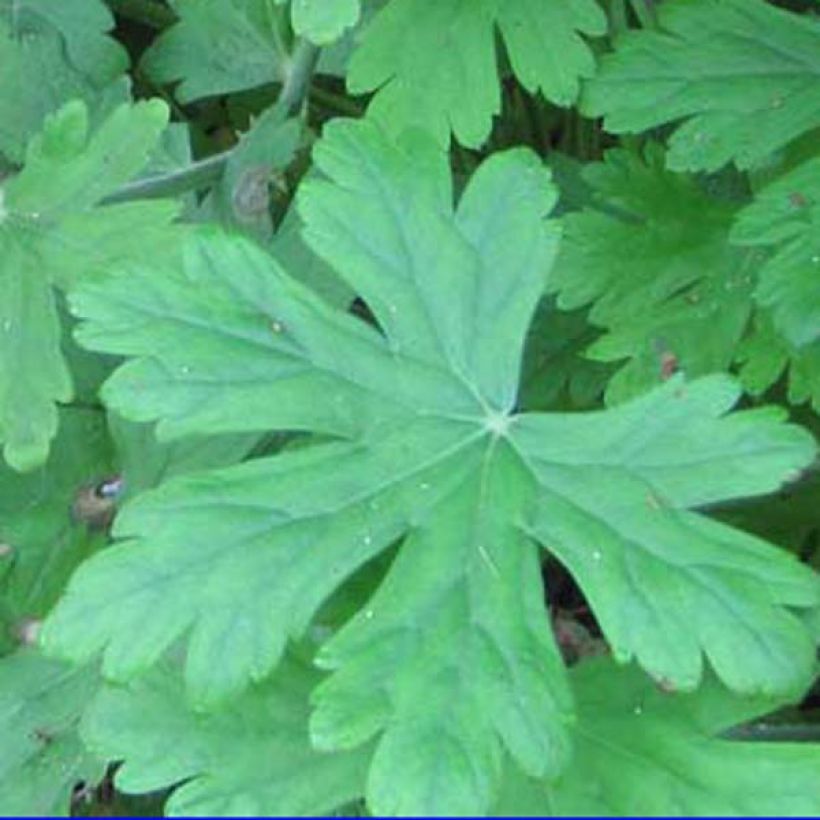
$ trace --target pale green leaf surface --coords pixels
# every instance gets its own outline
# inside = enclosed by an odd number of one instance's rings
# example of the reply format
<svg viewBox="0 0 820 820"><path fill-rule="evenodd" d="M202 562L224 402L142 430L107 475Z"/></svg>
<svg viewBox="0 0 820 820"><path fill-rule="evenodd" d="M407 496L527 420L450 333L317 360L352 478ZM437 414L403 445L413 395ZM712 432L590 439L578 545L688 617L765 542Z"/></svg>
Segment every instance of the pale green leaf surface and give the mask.
<svg viewBox="0 0 820 820"><path fill-rule="evenodd" d="M820 339L820 156L803 163L768 185L758 193L754 202L739 213L731 233L731 240L736 244L746 246L762 246L771 248L772 255L762 268L755 296L759 302L770 309L777 328L792 345L801 348Z"/></svg>
<svg viewBox="0 0 820 820"><path fill-rule="evenodd" d="M0 810L4 816L70 816L70 800L74 786L81 781L93 784L102 778L106 763L86 751L78 736L77 725L87 703L96 690L99 678L90 667L74 668L46 658L33 650L22 650L0 660L0 766Z"/></svg>
<svg viewBox="0 0 820 820"><path fill-rule="evenodd" d="M83 720L81 734L88 747L104 758L125 761L116 776L116 787L127 793L138 793L167 788L181 782L165 803L165 816L321 816L362 795L370 749L327 754L312 749L308 733L308 693L320 677L297 660L285 659L273 678L259 684L223 708L203 715L194 711L186 701L182 679L174 668L166 664L126 687L109 685L100 692Z"/></svg>
<svg viewBox="0 0 820 820"><path fill-rule="evenodd" d="M355 94L377 91L369 113L396 134L414 126L430 133L443 145L448 144L451 130L460 143L478 148L490 134L493 116L500 112L501 101L495 40L496 26L501 32L514 72L524 87L533 94L541 91L548 100L564 106L572 104L578 95L580 79L594 73L594 59L581 34L600 35L606 30L605 16L592 0L440 0L392 0L371 22L350 62L347 82L349 91Z"/></svg>
<svg viewBox="0 0 820 820"><path fill-rule="evenodd" d="M765 542L685 510L723 500L773 491L795 457L810 443L801 431L784 427L761 448L750 433L760 424L770 424L780 413L760 410L724 415L736 401L740 391L729 379L717 375L687 385L676 379L647 396L604 413L524 416L511 435L540 486L529 532L562 561L579 582L616 657L624 662L634 657L656 678L670 681L678 688L693 689L701 679L704 655L729 687L746 692L780 692L801 687L814 672L813 643L797 616L783 607L813 607L820 586L790 554L772 551Z"/></svg>
<svg viewBox="0 0 820 820"><path fill-rule="evenodd" d="M195 703L215 704L271 672L290 638L300 637L325 599L368 560L400 541L396 559L371 600L322 648L318 661L334 673L316 690L311 736L323 750L354 748L379 735L366 791L374 813L484 813L493 802L506 753L533 778L558 774L568 757L569 700L563 669L546 617L536 541L540 540L579 574L623 658L665 641L669 623L684 624L680 651L664 650L652 670L693 686L705 651L726 680L743 690L790 690L803 683L815 651L810 634L785 607L810 607L818 601L817 581L809 571L756 540L688 512L686 508L773 489L814 457L812 438L768 411L727 415L738 390L725 378L673 384L619 410L582 415L514 415L522 345L555 249L557 232L545 218L556 197L547 173L532 154L519 150L497 154L480 166L454 210L445 155L417 136L400 145L367 122L336 122L327 128L315 160L326 179L309 181L299 196L308 241L368 303L383 330L331 308L289 278L265 252L240 238L209 234L190 242L180 270L139 269L84 288L73 299L85 345L131 357L105 386L106 400L129 418L158 421L164 436L277 428L335 434L347 440L311 445L227 469L182 477L134 499L119 516L115 533L122 541L81 567L44 630L44 643L55 654L85 659L102 651L106 675L124 680L152 665L166 648L186 636L185 677ZM637 587L639 602L663 601L668 619L623 629ZM689 634L690 611L706 601L721 629ZM622 597L601 595L595 550L601 550ZM725 647L736 636L749 651L741 656ZM690 566L705 561L693 588ZM761 660L788 658L773 670Z"/></svg>
<svg viewBox="0 0 820 820"><path fill-rule="evenodd" d="M142 67L153 80L163 83L181 81L176 90L177 99L184 103L205 97L239 91L281 80L286 53L280 34L280 22L271 0L181 0L174 4L180 20L155 40L142 59Z"/></svg>
<svg viewBox="0 0 820 820"><path fill-rule="evenodd" d="M87 107L75 100L48 117L42 133L30 141L23 170L0 187L0 280L4 296L0 308L0 433L6 460L17 469L26 471L44 462L57 427L56 402L67 402L73 395L71 378L60 348L61 329L52 286L68 287L89 271L109 268L130 255L144 255L145 242L167 241L168 224L178 210L172 203L131 203L99 209L92 206L139 170L167 121L167 109L159 101L119 107L97 130L90 134Z"/></svg>
<svg viewBox="0 0 820 820"><path fill-rule="evenodd" d="M28 139L39 131L45 117L73 98L81 97L98 116L127 99L127 84L121 77L128 63L126 51L105 33L114 26L113 17L102 0L1 0L0 5L0 151L16 162L20 162Z"/></svg>
<svg viewBox="0 0 820 820"><path fill-rule="evenodd" d="M689 0L661 4L658 8L660 31L642 30L626 34L617 41L615 51L602 59L598 74L585 86L581 109L590 116L603 116L605 129L615 133L637 133L653 127L685 120L670 137L669 167L674 170L715 170L731 160L742 168L752 167L773 151L820 125L820 18L788 12L762 0Z"/></svg>
<svg viewBox="0 0 820 820"><path fill-rule="evenodd" d="M619 668L607 659L584 662L570 673L578 705L578 723L574 729L575 757L572 766L553 784L525 779L512 769L506 779L503 797L495 809L499 815L538 816L815 816L820 808L820 786L816 775L820 760L817 746L789 743L740 742L719 738L720 731L734 723L767 714L776 704L762 699L739 699L709 680L696 694L678 695L664 693L634 667Z"/></svg>
<svg viewBox="0 0 820 820"><path fill-rule="evenodd" d="M607 399L611 404L640 394L669 375L664 369L664 357L673 357L677 367L690 377L728 370L751 313L757 261L756 252L732 247L727 239L735 209L731 204L706 195L691 178L664 170L662 152L651 146L644 160L624 150L609 151L604 162L587 166L585 177L595 190L596 200L591 205L564 217L565 237L558 260L549 280L549 288L558 293L558 307L572 309L591 304L589 321L607 330L588 350L590 357L607 362L624 362L607 386Z"/></svg>

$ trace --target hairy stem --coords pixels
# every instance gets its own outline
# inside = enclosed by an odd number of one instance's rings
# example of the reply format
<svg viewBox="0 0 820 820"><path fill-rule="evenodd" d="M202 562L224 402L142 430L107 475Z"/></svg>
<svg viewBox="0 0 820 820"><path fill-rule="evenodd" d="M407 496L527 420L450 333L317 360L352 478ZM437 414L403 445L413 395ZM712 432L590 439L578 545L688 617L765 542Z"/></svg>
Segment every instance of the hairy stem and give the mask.
<svg viewBox="0 0 820 820"><path fill-rule="evenodd" d="M192 163L184 168L160 175L143 178L127 184L103 200L103 204L110 204L137 199L171 197L193 190L199 190L212 184L220 179L227 163L235 150L235 148ZM317 62L319 51L317 47L305 40L300 40L296 46L289 62L284 68L284 81L279 97L273 107L287 116L295 115L303 106L309 90L311 78Z"/></svg>

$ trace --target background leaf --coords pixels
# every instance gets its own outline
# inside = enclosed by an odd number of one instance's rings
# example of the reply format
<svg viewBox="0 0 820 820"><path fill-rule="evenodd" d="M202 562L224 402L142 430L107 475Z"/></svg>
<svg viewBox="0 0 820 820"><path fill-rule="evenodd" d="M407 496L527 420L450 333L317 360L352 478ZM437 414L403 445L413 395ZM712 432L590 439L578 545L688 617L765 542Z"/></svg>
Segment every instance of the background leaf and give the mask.
<svg viewBox="0 0 820 820"><path fill-rule="evenodd" d="M664 124L685 120L672 135L667 163L671 170L712 171L733 160L740 168L751 168L798 136L820 126L820 89L814 80L820 63L820 22L815 16L794 14L761 0L689 0L658 5L659 31L641 30L619 37L614 54L603 57L598 75L585 87L581 108L587 116L603 116L605 129L617 134L636 133Z"/></svg>

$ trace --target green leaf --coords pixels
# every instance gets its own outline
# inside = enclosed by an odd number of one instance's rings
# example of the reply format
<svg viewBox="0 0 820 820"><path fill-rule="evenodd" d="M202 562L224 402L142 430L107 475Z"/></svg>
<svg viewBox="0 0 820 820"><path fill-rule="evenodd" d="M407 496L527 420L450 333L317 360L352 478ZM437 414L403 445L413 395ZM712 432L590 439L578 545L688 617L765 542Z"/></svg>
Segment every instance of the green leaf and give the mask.
<svg viewBox="0 0 820 820"><path fill-rule="evenodd" d="M90 667L73 668L43 657L33 650L25 650L0 659L0 733L4 740L0 747L0 805L5 816L69 816L71 794L75 785L82 781L93 784L102 778L106 763L87 752L78 736L77 725L84 708L98 686L98 675Z"/></svg>
<svg viewBox="0 0 820 820"><path fill-rule="evenodd" d="M127 687L110 686L103 688L84 718L81 733L87 745L103 758L124 761L116 776L116 787L127 793L150 792L179 784L165 804L165 816L321 816L362 795L370 749L325 755L312 749L308 733L308 694L320 677L302 663L288 657L273 678L259 684L218 711L203 714L195 712L186 701L181 675L167 664ZM173 754L158 754L158 750L173 748Z"/></svg>
<svg viewBox="0 0 820 820"><path fill-rule="evenodd" d="M820 785L816 776L820 755L819 747L805 744L730 741L719 736L730 725L768 713L775 706L771 701L740 699L710 681L695 695L666 694L633 667L619 668L609 660L597 659L580 664L570 673L578 704L578 723L574 730L575 754L573 766L553 784L528 781L512 771L505 784L505 794L493 813L504 816L814 816L820 809Z"/></svg>
<svg viewBox="0 0 820 820"><path fill-rule="evenodd" d="M0 305L0 433L6 460L18 471L42 465L57 427L56 402L68 402L73 396L72 381L60 348L61 329L52 285L68 287L92 270L110 268L129 255L144 253L146 242L159 243L177 209L171 202L131 203L99 209L93 206L140 170L167 120L167 108L158 101L120 107L92 134L85 104L75 100L47 119L42 133L30 141L23 170L0 187L0 283L5 296Z"/></svg>
<svg viewBox="0 0 820 820"><path fill-rule="evenodd" d="M546 170L530 151L496 153L477 170L454 210L446 155L419 134L398 143L367 121L327 124L314 158L325 179L310 180L299 193L307 240L365 300L380 328L334 309L289 278L267 254L241 238L210 233L190 243L181 269L142 268L82 288L71 303L85 322L80 339L94 348L131 357L103 388L107 403L132 420L158 419L160 436L250 430L299 429L338 437L230 468L176 479L134 499L119 516L115 535L124 540L82 566L43 631L50 652L80 659L103 652L106 675L124 680L154 664L164 650L185 636L187 686L195 704L213 706L267 675L331 593L368 561L400 541L396 558L374 596L322 647L317 661L334 673L315 690L312 741L327 752L358 747L379 734L366 788L370 809L379 814L480 813L492 806L506 753L532 777L556 776L567 760L570 703L565 676L545 611L538 542L574 571L619 658L637 657L651 672L685 688L697 685L705 653L722 678L741 691L790 691L803 684L813 669L815 643L796 610L818 604L818 581L809 570L764 543L689 511L718 501L771 491L815 456L812 438L769 409L728 414L740 391L727 378L672 382L641 400L603 413L548 415L515 412L522 347L556 248L557 232L546 216L557 198Z"/></svg>
<svg viewBox="0 0 820 820"><path fill-rule="evenodd" d="M200 98L239 91L282 80L287 54L281 37L279 16L275 10L276 0L178 0L173 4L180 21L159 36L143 56L142 67L153 80L160 83L181 81L175 92L180 102L186 103Z"/></svg>
<svg viewBox="0 0 820 820"><path fill-rule="evenodd" d="M776 332L768 315L759 313L756 317L752 330L739 346L737 358L741 365L740 376L745 388L753 395L761 395L776 382L784 373L788 373L788 401L795 406L808 401L820 413L820 340L801 348L793 348Z"/></svg>
<svg viewBox="0 0 820 820"><path fill-rule="evenodd" d="M306 38L319 45L326 45L335 41L349 28L357 23L361 13L360 0L325 0L319 3L312 0L292 0L291 6L292 22L295 33Z"/></svg>
<svg viewBox="0 0 820 820"><path fill-rule="evenodd" d="M820 126L820 85L815 81L820 68L820 21L816 16L795 14L760 0L688 0L658 5L660 31L642 30L626 34L617 41L615 53L604 57L597 76L585 86L581 109L589 116L604 116L605 129L615 133L637 133L653 127L684 120L671 137L668 164L672 170L715 170L731 160L742 168L752 167L772 152L802 134Z"/></svg>
<svg viewBox="0 0 820 820"><path fill-rule="evenodd" d="M732 241L739 245L771 247L773 255L761 270L759 284L755 294L758 301L771 309L775 325L788 341L796 347L805 347L820 338L820 156L803 163L760 191L754 202L739 213L731 234Z"/></svg>
<svg viewBox="0 0 820 820"><path fill-rule="evenodd" d="M98 0L0 0L0 151L15 163L21 161L27 141L40 130L45 117L73 98L83 98L96 114L95 120L127 98L127 83L119 80L128 63L126 51L105 33L113 28L114 20L105 4Z"/></svg>
<svg viewBox="0 0 820 820"><path fill-rule="evenodd" d="M540 91L549 101L568 107L577 99L580 79L593 75L594 58L580 34L601 35L606 31L606 18L593 0L436 0L394 0L373 19L351 61L347 81L349 92L356 94L378 91L368 111L383 126L398 134L412 125L430 132L445 146L449 141L451 129L461 144L477 148L489 137L493 116L500 112L501 100L495 40L497 26L503 38L513 70L522 86L533 94Z"/></svg>
<svg viewBox="0 0 820 820"><path fill-rule="evenodd" d="M592 304L588 320L608 331L587 350L590 357L607 362L625 362L607 386L607 401L613 403L630 398L668 378L670 363L691 377L728 369L750 317L758 254L730 246L727 236L737 207L708 195L689 177L664 170L664 153L655 145L649 145L644 159L623 149L609 150L603 163L587 165L584 176L594 189L596 198L592 205L564 217L565 239L548 287L558 293L558 307L567 310Z"/></svg>

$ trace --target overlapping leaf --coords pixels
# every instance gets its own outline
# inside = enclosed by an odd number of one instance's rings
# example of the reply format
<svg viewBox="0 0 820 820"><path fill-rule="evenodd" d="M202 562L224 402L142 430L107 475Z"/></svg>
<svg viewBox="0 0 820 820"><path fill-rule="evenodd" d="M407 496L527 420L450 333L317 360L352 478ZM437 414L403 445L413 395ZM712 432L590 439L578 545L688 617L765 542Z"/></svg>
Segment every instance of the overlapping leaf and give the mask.
<svg viewBox="0 0 820 820"><path fill-rule="evenodd" d="M820 786L816 774L820 759L820 748L803 744L730 741L719 734L733 725L766 714L775 704L762 700L739 699L710 681L696 695L671 695L657 688L635 668L619 668L606 659L585 662L570 673L578 704L578 724L574 727L575 755L572 767L554 783L536 783L512 774L505 785L506 794L495 810L503 816L814 816L820 808Z"/></svg>
<svg viewBox="0 0 820 820"><path fill-rule="evenodd" d="M121 78L128 61L126 51L105 33L113 27L113 19L103 0L1 0L0 5L0 152L14 162L22 161L26 144L40 129L45 117L73 98L83 98L98 120L116 104L124 102L127 96L127 83Z"/></svg>
<svg viewBox="0 0 820 820"><path fill-rule="evenodd" d="M729 414L739 390L723 377L685 384L677 379L643 399L607 412L567 415L515 414L522 345L556 247L556 230L545 218L556 196L537 157L523 150L497 154L479 168L454 211L446 156L419 133L397 143L368 122L336 122L327 127L314 159L327 180L311 180L299 195L308 241L368 303L379 328L333 309L291 280L265 252L238 238L212 234L190 242L184 268L142 269L81 289L72 305L87 321L81 335L85 345L131 357L104 388L105 401L133 420L158 419L160 436L280 428L331 434L340 440L311 445L229 469L180 478L134 500L117 521L121 542L82 567L43 633L49 651L80 659L103 651L106 674L124 679L152 665L166 648L186 634L188 689L199 704L215 704L271 672L290 637L301 635L322 602L361 565L400 540L398 554L373 598L322 648L317 662L334 672L314 693L313 743L326 751L355 748L378 736L366 788L372 811L395 814L483 812L492 804L507 753L532 777L555 776L567 761L570 694L544 609L537 541L563 561L581 583L618 658L636 657L655 676L691 689L700 679L704 654L726 682L742 691L791 691L803 685L813 666L813 639L794 610L818 604L818 580L787 554L687 510L724 499L769 491L815 456L811 438L769 410Z"/></svg>
<svg viewBox="0 0 820 820"><path fill-rule="evenodd" d="M802 348L820 339L820 156L805 162L767 186L757 195L756 200L739 214L730 238L738 245L771 247L773 255L762 268L756 295L759 302L771 309L776 327L792 345Z"/></svg>
<svg viewBox="0 0 820 820"><path fill-rule="evenodd" d="M99 683L98 675L91 667L74 668L46 658L32 650L21 650L0 660L0 737L0 809L4 816L69 816L71 792L80 783L95 784L105 772L105 762L89 753L80 741L77 731L81 715Z"/></svg>
<svg viewBox="0 0 820 820"><path fill-rule="evenodd" d="M147 242L158 245L177 206L164 202L111 205L100 211L93 206L140 170L167 121L167 110L160 101L119 107L94 133L90 133L88 110L77 100L47 119L43 133L30 142L23 171L0 187L0 283L3 295L0 305L0 431L6 460L17 469L29 469L43 463L57 426L56 402L65 402L72 397L72 383L60 346L61 331L53 286L67 287L90 270L109 267L125 257L143 252Z"/></svg>
<svg viewBox="0 0 820 820"><path fill-rule="evenodd" d="M619 38L615 52L602 60L599 73L585 88L581 109L590 116L603 116L606 129L616 133L637 133L656 126L684 120L671 137L668 164L674 170L714 170L731 160L746 169L798 136L820 126L820 20L814 15L800 15L780 9L763 0L693 0L659 4L660 31L641 30Z"/></svg>
<svg viewBox="0 0 820 820"><path fill-rule="evenodd" d="M165 806L165 816L322 816L362 796L370 749L325 755L312 749L308 733L308 695L320 676L297 660L288 657L273 678L260 684L219 710L205 715L196 713L186 701L181 677L173 667L167 664L127 687L109 686L102 690L84 719L81 735L89 747L105 758L125 761L115 777L118 788L126 793L143 793L182 784L174 790Z"/></svg>
<svg viewBox="0 0 820 820"><path fill-rule="evenodd" d="M709 196L693 179L664 170L664 153L650 145L645 161L624 149L609 151L604 163L587 166L584 175L596 194L593 205L565 216L566 237L549 286L558 293L558 305L567 310L590 304L589 321L607 329L607 333L589 348L589 356L611 362L628 360L608 385L607 396L611 402L634 396L669 376L669 364L692 377L729 368L752 311L751 295L756 282L757 254L730 246L727 236L737 207Z"/></svg>
<svg viewBox="0 0 820 820"><path fill-rule="evenodd" d="M490 132L493 115L500 113L501 102L495 41L496 27L501 32L513 70L521 83L530 93L540 92L551 101L564 106L572 105L578 94L580 80L593 74L594 62L591 51L581 35L600 35L606 31L606 19L593 0L436 0L394 0L374 18L351 61L347 81L349 90L355 94L378 91L369 111L383 126L399 132L413 125L427 131L447 145L451 129L460 142L473 148L483 144Z"/></svg>

